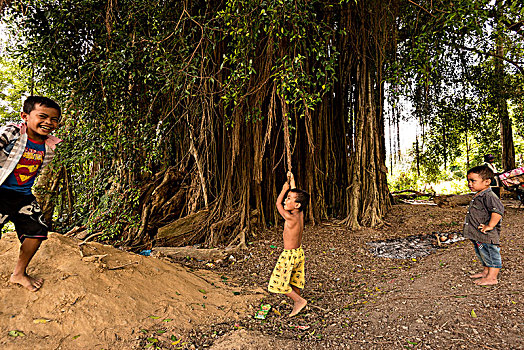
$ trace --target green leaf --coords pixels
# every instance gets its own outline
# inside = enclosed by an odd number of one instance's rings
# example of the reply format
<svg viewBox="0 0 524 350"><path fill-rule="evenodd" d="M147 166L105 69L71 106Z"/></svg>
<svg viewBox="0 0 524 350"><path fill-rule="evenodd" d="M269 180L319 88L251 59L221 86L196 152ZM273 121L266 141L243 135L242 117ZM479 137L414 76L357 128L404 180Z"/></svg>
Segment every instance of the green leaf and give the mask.
<svg viewBox="0 0 524 350"><path fill-rule="evenodd" d="M17 330L13 330L8 332L8 335L12 337L20 337L18 336L22 337L26 335L21 331Z"/></svg>

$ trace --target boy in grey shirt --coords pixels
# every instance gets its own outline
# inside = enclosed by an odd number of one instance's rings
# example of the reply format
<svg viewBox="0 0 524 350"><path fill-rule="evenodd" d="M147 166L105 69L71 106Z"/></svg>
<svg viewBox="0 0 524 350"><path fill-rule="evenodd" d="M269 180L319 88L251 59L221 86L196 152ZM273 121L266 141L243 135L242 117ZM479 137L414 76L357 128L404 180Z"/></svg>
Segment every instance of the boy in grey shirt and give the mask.
<svg viewBox="0 0 524 350"><path fill-rule="evenodd" d="M494 176L493 172L486 164L469 169L467 173L468 187L476 193L470 204L466 217L463 231L465 238L469 238L473 243L475 251L483 266L483 271L470 277L477 279L473 282L479 285L493 285L498 283L497 277L502 265L500 251L500 222L504 213L504 207L501 201L490 188L490 184Z"/></svg>

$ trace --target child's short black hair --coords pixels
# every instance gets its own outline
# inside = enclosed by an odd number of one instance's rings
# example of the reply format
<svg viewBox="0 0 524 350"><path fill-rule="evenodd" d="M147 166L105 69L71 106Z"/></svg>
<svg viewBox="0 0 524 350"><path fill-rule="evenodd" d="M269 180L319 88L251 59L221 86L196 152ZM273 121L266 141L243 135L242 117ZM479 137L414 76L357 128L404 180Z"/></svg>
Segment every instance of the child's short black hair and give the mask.
<svg viewBox="0 0 524 350"><path fill-rule="evenodd" d="M485 156L484 154L484 161L487 162L493 161L495 159L494 155L490 154L486 154Z"/></svg>
<svg viewBox="0 0 524 350"><path fill-rule="evenodd" d="M472 168L467 171L467 174L473 173L477 174L484 180L492 180L494 177L494 172L486 165L480 165L482 166L477 166Z"/></svg>
<svg viewBox="0 0 524 350"><path fill-rule="evenodd" d="M300 203L299 211L305 211L309 203L310 197L309 193L305 191L295 188L293 189L288 190L293 193L296 193L296 197L295 202Z"/></svg>
<svg viewBox="0 0 524 350"><path fill-rule="evenodd" d="M60 106L56 102L49 98L41 96L28 96L24 102L23 107L23 112L28 114L35 109L35 105L39 104L46 107L56 109L60 118L61 114L61 110Z"/></svg>

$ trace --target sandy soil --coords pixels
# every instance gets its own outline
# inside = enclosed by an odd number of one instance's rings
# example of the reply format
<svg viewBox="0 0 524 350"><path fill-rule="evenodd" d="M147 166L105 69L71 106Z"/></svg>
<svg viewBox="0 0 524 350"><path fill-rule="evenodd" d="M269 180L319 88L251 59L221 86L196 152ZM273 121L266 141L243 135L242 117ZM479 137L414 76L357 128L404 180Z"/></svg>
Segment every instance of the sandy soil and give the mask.
<svg viewBox="0 0 524 350"><path fill-rule="evenodd" d="M306 253L306 287L303 293L309 304L297 317L288 318L291 306L285 297L264 292L282 245L280 228L261 232L248 248L222 261L199 261L184 259L174 262L133 254L95 243L79 248L78 241L53 233L30 265L30 273L47 280L41 290L33 293L7 282L18 251L15 234L7 234L0 241L1 276L0 285L0 349L256 349L400 349L524 349L524 289L522 285L524 244L524 208L516 209L514 201L504 201L507 210L503 223L502 246L503 268L497 286L481 287L473 284L468 275L480 268L470 242L462 241L448 245L425 257L414 259L387 259L374 256L365 242L439 232L459 231L467 208L444 209L433 205L395 205L386 218L388 224L382 228L350 231L332 221L306 229L303 245ZM272 304L272 309L265 321L253 318L261 303Z"/></svg>
<svg viewBox="0 0 524 350"><path fill-rule="evenodd" d="M219 275L205 271L192 271L188 268L162 260L125 252L106 245L91 242L79 248L78 241L52 232L30 265L29 274L45 278L44 286L38 292L31 292L8 282L19 249L15 233L9 233L0 240L1 277L0 288L0 349L121 349L144 348L149 344L165 343L170 345L178 341L178 347L189 345L181 336L197 326L207 326L216 322L233 321L245 317L249 305L258 297L254 290L246 290L241 293L224 284Z"/></svg>

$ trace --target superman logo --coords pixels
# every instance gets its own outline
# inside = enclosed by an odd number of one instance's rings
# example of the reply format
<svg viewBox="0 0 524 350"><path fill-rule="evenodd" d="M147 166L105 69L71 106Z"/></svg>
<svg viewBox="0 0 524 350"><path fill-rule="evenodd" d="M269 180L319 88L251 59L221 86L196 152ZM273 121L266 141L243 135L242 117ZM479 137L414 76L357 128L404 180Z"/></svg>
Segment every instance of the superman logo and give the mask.
<svg viewBox="0 0 524 350"><path fill-rule="evenodd" d="M38 169L43 161L44 155L44 151L37 151L32 149L26 148L26 149L15 169L13 173L17 181L18 185L22 185L28 182L32 178L36 175Z"/></svg>

